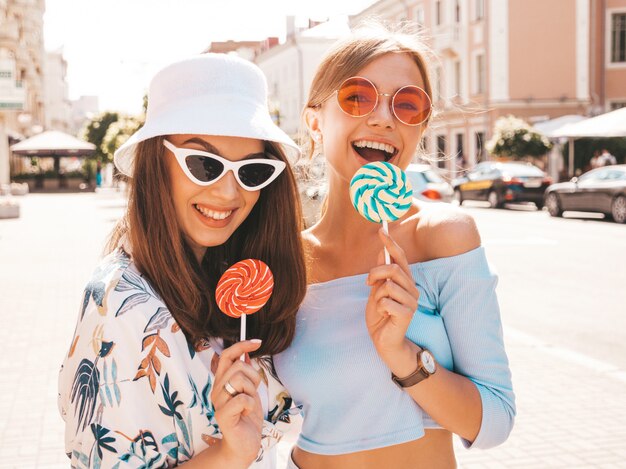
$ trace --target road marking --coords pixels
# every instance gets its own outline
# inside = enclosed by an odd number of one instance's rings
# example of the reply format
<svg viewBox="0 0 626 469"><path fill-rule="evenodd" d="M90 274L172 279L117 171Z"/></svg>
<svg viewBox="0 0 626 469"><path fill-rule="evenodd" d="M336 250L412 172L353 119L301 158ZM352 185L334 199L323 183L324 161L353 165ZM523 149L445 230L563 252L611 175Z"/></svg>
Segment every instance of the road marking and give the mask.
<svg viewBox="0 0 626 469"><path fill-rule="evenodd" d="M536 337L528 334L512 327L507 327L504 327L504 335L517 341L522 342L523 345L541 348L543 352L550 354L558 358L575 365L584 367L590 370L600 373L624 383L626 383L626 371L617 366L606 361L597 359L576 351L566 348L547 343Z"/></svg>
<svg viewBox="0 0 626 469"><path fill-rule="evenodd" d="M527 237L525 238L498 238L486 239L483 244L487 246L518 246L541 245L547 245L552 246L558 244L557 240L539 237Z"/></svg>

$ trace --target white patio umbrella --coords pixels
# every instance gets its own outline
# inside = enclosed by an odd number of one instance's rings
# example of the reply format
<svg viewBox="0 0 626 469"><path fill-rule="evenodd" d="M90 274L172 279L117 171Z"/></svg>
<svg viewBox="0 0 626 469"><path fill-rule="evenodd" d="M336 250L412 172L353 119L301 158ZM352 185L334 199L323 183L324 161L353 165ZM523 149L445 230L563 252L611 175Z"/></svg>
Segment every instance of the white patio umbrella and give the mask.
<svg viewBox="0 0 626 469"><path fill-rule="evenodd" d="M96 150L96 145L79 139L71 135L58 131L46 131L15 144L10 147L12 154L29 157L35 156L40 157L50 157L54 158L55 164L55 169L58 173L59 167L59 159L62 157L79 157L92 155Z"/></svg>
<svg viewBox="0 0 626 469"><path fill-rule="evenodd" d="M567 124L554 132L552 136L557 137L579 138L586 137L606 138L613 137L626 137L626 107L624 107L610 112L586 119L580 122Z"/></svg>
<svg viewBox="0 0 626 469"><path fill-rule="evenodd" d="M551 137L566 137L569 141L569 175L573 177L574 151L574 140L578 138L601 138L626 137L626 107L580 121L581 122L567 124L552 133Z"/></svg>

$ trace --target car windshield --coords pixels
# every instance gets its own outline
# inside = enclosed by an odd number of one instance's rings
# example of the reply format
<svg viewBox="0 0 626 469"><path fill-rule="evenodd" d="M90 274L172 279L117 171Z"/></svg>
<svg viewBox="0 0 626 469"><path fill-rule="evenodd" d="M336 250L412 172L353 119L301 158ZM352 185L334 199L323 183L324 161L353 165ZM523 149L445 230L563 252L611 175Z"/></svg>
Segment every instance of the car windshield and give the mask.
<svg viewBox="0 0 626 469"><path fill-rule="evenodd" d="M544 173L540 169L536 167L531 165L517 164L506 164L501 167L501 172L509 174L514 176L523 177L543 177Z"/></svg>
<svg viewBox="0 0 626 469"><path fill-rule="evenodd" d="M584 174L578 178L579 182L600 181L604 181L608 182L622 180L626 180L626 171L621 169L616 169L608 167L609 168L601 168L590 171Z"/></svg>
<svg viewBox="0 0 626 469"><path fill-rule="evenodd" d="M435 171L431 170L427 170L422 172L423 175L426 180L431 183L440 183L445 182Z"/></svg>
<svg viewBox="0 0 626 469"><path fill-rule="evenodd" d="M608 170L604 168L600 168L602 169L598 169L590 171L580 176L578 180L581 182L588 181L605 179L607 174Z"/></svg>
<svg viewBox="0 0 626 469"><path fill-rule="evenodd" d="M424 182L425 178L427 180L424 173L420 171L407 171L406 174L408 178L413 186L420 186L425 183Z"/></svg>
<svg viewBox="0 0 626 469"><path fill-rule="evenodd" d="M626 170L620 170L614 169L616 170L610 170L608 176L607 174L607 179L612 180L626 180Z"/></svg>

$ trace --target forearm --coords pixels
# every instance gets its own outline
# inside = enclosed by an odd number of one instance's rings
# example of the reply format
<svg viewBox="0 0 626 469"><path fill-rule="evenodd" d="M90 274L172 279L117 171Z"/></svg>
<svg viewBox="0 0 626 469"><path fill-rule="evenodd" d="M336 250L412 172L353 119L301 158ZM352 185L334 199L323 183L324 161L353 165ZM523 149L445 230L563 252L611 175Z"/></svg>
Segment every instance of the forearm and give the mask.
<svg viewBox="0 0 626 469"><path fill-rule="evenodd" d="M437 372L414 386L404 389L428 415L432 417L439 425L469 441L474 441L479 432L482 421L482 404L480 394L474 383L467 378L452 372L441 366L437 366ZM396 375L402 377L411 374L416 369L416 357L419 347L407 340L407 345L404 351L392 361L391 371Z"/></svg>

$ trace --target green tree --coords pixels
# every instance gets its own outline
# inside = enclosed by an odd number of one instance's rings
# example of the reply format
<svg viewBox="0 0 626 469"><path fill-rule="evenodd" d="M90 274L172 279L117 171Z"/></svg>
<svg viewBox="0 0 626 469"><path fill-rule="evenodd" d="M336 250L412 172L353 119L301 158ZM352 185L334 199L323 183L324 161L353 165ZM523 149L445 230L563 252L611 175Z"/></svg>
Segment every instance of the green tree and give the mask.
<svg viewBox="0 0 626 469"><path fill-rule="evenodd" d="M89 159L103 162L107 162L111 161L106 153L103 151L102 144L108 130L109 126L119 120L119 114L116 112L112 112L106 111L96 116L89 121L82 130L82 138L96 146L96 153Z"/></svg>
<svg viewBox="0 0 626 469"><path fill-rule="evenodd" d="M545 154L551 149L551 144L548 139L536 131L527 123L523 120L514 116L510 115L505 117L501 117L496 121L492 138L487 142L486 147L491 154L502 157L510 157L514 159L521 159L526 156L537 157Z"/></svg>
<svg viewBox="0 0 626 469"><path fill-rule="evenodd" d="M102 152L106 155L107 161L113 161L113 157L116 150L135 132L143 125L145 117L143 115L138 117L134 116L130 116L122 115L117 121L112 123L108 128L101 145Z"/></svg>

